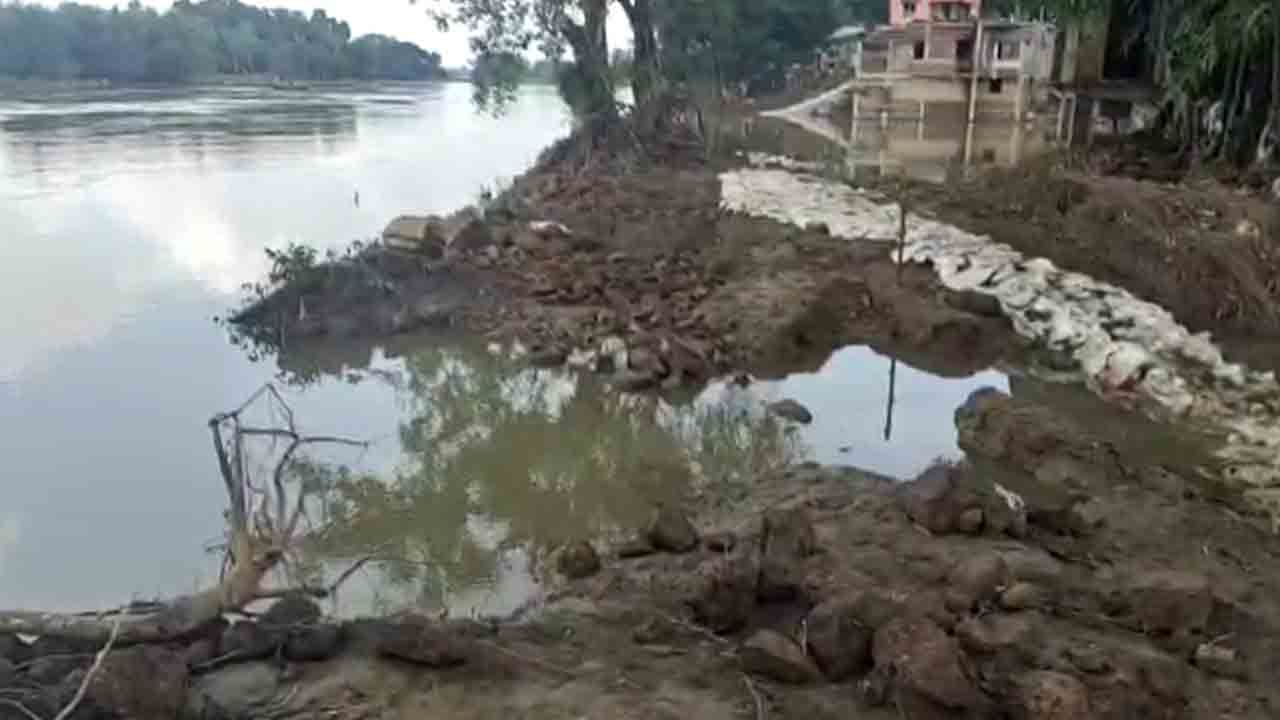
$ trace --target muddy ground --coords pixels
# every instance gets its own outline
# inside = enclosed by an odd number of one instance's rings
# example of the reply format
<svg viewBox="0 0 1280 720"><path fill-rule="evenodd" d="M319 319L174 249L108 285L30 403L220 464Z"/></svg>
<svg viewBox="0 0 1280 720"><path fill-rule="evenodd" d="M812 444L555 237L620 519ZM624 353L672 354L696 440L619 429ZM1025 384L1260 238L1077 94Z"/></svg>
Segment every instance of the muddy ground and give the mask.
<svg viewBox="0 0 1280 720"><path fill-rule="evenodd" d="M556 587L545 606L504 621L451 620L414 616L335 623L308 601L290 597L264 614L174 645L116 649L99 670L76 717L317 718L1004 718L1063 720L1103 718L1274 718L1280 713L1274 670L1280 663L1280 541L1203 498L1194 479L1124 453L1106 437L1018 395L979 390L955 414L969 463L934 466L907 484L850 469L798 467L739 486L710 485L678 507L659 508L632 541L611 547L583 542L560 549L555 561ZM22 718L15 701L46 719L77 689L96 648L0 636L0 718Z"/></svg>

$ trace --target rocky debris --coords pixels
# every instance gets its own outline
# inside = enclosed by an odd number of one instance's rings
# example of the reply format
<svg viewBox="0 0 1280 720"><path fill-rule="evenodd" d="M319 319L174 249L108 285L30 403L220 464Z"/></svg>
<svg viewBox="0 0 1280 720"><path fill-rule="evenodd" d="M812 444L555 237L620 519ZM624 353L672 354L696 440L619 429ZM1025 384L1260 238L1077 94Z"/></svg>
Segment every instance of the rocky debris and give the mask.
<svg viewBox="0 0 1280 720"><path fill-rule="evenodd" d="M700 567L697 588L694 595L687 601L698 623L716 633L723 634L733 632L742 628L750 618L755 608L757 589L758 574L750 558L740 555L730 555L708 561Z"/></svg>
<svg viewBox="0 0 1280 720"><path fill-rule="evenodd" d="M382 234L383 243L391 248L413 252L420 252L437 257L443 256L444 244L436 241L439 237L434 225L440 218L433 216L419 216L403 215L395 218L387 225Z"/></svg>
<svg viewBox="0 0 1280 720"><path fill-rule="evenodd" d="M67 677L78 670L87 668L92 660L92 655L86 654L51 654L30 660L26 665L25 676L30 680L41 685L54 685L60 683Z"/></svg>
<svg viewBox="0 0 1280 720"><path fill-rule="evenodd" d="M0 634L0 658L7 659L15 663L19 663L27 661L31 656L30 647L15 635L4 634Z"/></svg>
<svg viewBox="0 0 1280 720"><path fill-rule="evenodd" d="M278 666L271 662L260 661L232 665L196 678L186 693L182 718L236 719L259 717L279 695L282 688L281 674Z"/></svg>
<svg viewBox="0 0 1280 720"><path fill-rule="evenodd" d="M1015 582L1004 590L1000 595L999 603L1002 608L1011 611L1017 611L1031 609L1042 605L1044 601L1043 593L1039 587L1032 583L1026 582Z"/></svg>
<svg viewBox="0 0 1280 720"><path fill-rule="evenodd" d="M318 622L323 616L323 611L313 599L303 592L291 592L278 599L259 619L260 623L269 628L280 628Z"/></svg>
<svg viewBox="0 0 1280 720"><path fill-rule="evenodd" d="M1034 639L1036 633L1034 621L1025 615L986 614L981 616L968 618L957 625L955 632L963 647L971 652L981 654L991 654L1014 648L1033 648L1037 644Z"/></svg>
<svg viewBox="0 0 1280 720"><path fill-rule="evenodd" d="M722 553L726 553L732 551L736 545L736 538L733 532L718 532L706 535L703 539L703 544L706 549L713 552Z"/></svg>
<svg viewBox="0 0 1280 720"><path fill-rule="evenodd" d="M1131 580L1121 600L1122 606L1142 631L1160 634L1188 634L1205 630L1213 607L1213 595L1208 577L1197 573L1174 570L1156 570L1141 573Z"/></svg>
<svg viewBox="0 0 1280 720"><path fill-rule="evenodd" d="M822 674L798 644L789 638L774 630L759 630L745 642L739 651L739 657L745 671L780 682L794 684L803 684L821 680Z"/></svg>
<svg viewBox="0 0 1280 720"><path fill-rule="evenodd" d="M670 370L660 354L649 348L643 347L638 347L630 350L628 354L628 369L636 374L652 377L656 380L667 376Z"/></svg>
<svg viewBox="0 0 1280 720"><path fill-rule="evenodd" d="M342 625L334 623L320 623L305 626L291 630L283 646L283 654L286 659L295 662L319 662L335 656L341 650L343 639Z"/></svg>
<svg viewBox="0 0 1280 720"><path fill-rule="evenodd" d="M660 505L655 511L646 532L646 539L658 550L674 553L686 553L698 548L699 537L696 529L684 513L678 509L667 505Z"/></svg>
<svg viewBox="0 0 1280 720"><path fill-rule="evenodd" d="M876 631L873 640L873 656L877 670L891 675L898 686L919 694L945 707L955 709L973 709L984 705L986 701L966 672L961 651L955 640L949 636L933 621L919 617L899 617L890 621Z"/></svg>
<svg viewBox="0 0 1280 720"><path fill-rule="evenodd" d="M858 596L846 596L825 601L814 608L806 619L806 636L808 649L828 679L839 682L867 670L871 664L871 644L873 630L859 621L857 612Z"/></svg>
<svg viewBox="0 0 1280 720"><path fill-rule="evenodd" d="M1009 574L1008 566L1002 557L994 553L985 553L963 560L954 567L948 577L948 587L946 596L947 606L952 610L958 612L967 612L980 605L993 601L1008 582Z"/></svg>
<svg viewBox="0 0 1280 720"><path fill-rule="evenodd" d="M812 423L813 419L812 413L802 404L792 399L786 399L769 404L767 408L770 413L787 420L806 425Z"/></svg>
<svg viewBox="0 0 1280 720"><path fill-rule="evenodd" d="M1246 679L1247 671L1238 653L1234 648L1210 643L1203 643L1197 647L1192 660L1196 666L1213 675L1236 679Z"/></svg>
<svg viewBox="0 0 1280 720"><path fill-rule="evenodd" d="M942 463L934 463L913 480L902 484L897 491L899 503L911 520L933 533L942 534L959 531L971 534L980 530L986 519L974 494L966 490L959 481L964 470L959 466Z"/></svg>
<svg viewBox="0 0 1280 720"><path fill-rule="evenodd" d="M573 232L565 225L557 222L544 220L532 221L528 224L528 229L536 236L543 239L548 239L569 238L573 237Z"/></svg>
<svg viewBox="0 0 1280 720"><path fill-rule="evenodd" d="M277 629L269 630L265 624L247 621L231 623L222 632L219 645L221 655L241 660L263 658L273 655L285 639L285 631Z"/></svg>
<svg viewBox="0 0 1280 720"><path fill-rule="evenodd" d="M1035 671L1027 674L1019 680L1014 703L1015 717L1030 720L1089 720L1095 717L1092 713L1088 688L1077 679L1067 674L1050 671Z"/></svg>
<svg viewBox="0 0 1280 720"><path fill-rule="evenodd" d="M591 543L584 541L579 541L570 544L561 549L557 557L557 568L560 573L570 579L581 579L596 574L601 568L600 558Z"/></svg>
<svg viewBox="0 0 1280 720"><path fill-rule="evenodd" d="M771 602L792 600L802 592L804 584L804 560L816 551L817 544L813 526L808 514L803 508L784 510L770 510L764 514L760 556L760 573L757 595L762 601Z"/></svg>
<svg viewBox="0 0 1280 720"><path fill-rule="evenodd" d="M428 619L419 617L410 617L402 619L385 621L374 621L371 628L365 628L366 633L370 629L375 636L376 650L380 655L432 668L445 668L459 666L468 660L461 638L447 628Z"/></svg>
<svg viewBox="0 0 1280 720"><path fill-rule="evenodd" d="M1004 316L999 300L988 294L972 291L948 292L945 297L947 304L958 310L985 317L998 318Z"/></svg>
<svg viewBox="0 0 1280 720"><path fill-rule="evenodd" d="M615 550L617 557L621 559L634 559L651 555L657 552L657 551L647 537L639 537L624 542L617 546Z"/></svg>
<svg viewBox="0 0 1280 720"><path fill-rule="evenodd" d="M128 648L114 649L107 656L91 680L85 697L88 704L109 717L137 718L142 719L176 718L185 701L188 679L188 670L179 653L160 646L140 646Z"/></svg>
<svg viewBox="0 0 1280 720"><path fill-rule="evenodd" d="M567 360L568 354L563 348L555 347L549 347L531 350L528 357L528 362L531 366L541 368L554 368L563 366Z"/></svg>
<svg viewBox="0 0 1280 720"><path fill-rule="evenodd" d="M615 388L622 392L640 392L654 388L659 384L660 378L652 373L633 370L625 370L616 374L612 382Z"/></svg>
<svg viewBox="0 0 1280 720"><path fill-rule="evenodd" d="M1093 674L1103 674L1112 670L1112 664L1104 651L1095 644L1069 646L1063 651L1068 662L1084 673Z"/></svg>

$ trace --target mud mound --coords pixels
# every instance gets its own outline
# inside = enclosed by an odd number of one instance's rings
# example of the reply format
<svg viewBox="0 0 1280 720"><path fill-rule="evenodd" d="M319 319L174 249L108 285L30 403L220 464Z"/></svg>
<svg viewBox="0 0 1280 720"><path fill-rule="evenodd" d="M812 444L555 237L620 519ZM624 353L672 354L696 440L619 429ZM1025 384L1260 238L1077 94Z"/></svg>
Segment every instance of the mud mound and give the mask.
<svg viewBox="0 0 1280 720"><path fill-rule="evenodd" d="M1046 257L1061 266L1129 290L1140 297L1169 309L1180 321L1195 330L1274 336L1280 332L1280 216L1274 208L1216 185L1172 187L1125 178L1065 174L1045 164L1019 170L993 173L970 182L946 187L916 186L907 191L914 208L931 211L944 221L993 237L1026 255Z"/></svg>

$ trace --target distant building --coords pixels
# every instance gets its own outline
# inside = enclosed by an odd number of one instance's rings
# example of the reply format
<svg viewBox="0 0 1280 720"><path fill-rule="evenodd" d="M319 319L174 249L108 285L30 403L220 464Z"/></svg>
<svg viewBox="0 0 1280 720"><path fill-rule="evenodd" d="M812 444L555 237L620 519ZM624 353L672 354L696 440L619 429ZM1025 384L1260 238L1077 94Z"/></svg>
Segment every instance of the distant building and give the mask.
<svg viewBox="0 0 1280 720"><path fill-rule="evenodd" d="M980 17L981 9L981 0L889 0L889 8L890 26L901 26L914 22L966 22Z"/></svg>

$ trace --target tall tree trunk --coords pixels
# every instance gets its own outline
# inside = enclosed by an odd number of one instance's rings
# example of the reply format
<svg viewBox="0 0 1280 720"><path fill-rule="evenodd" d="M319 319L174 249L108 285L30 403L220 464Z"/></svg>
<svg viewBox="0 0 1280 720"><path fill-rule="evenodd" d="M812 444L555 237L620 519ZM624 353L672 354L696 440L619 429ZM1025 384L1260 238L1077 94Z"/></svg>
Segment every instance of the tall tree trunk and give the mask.
<svg viewBox="0 0 1280 720"><path fill-rule="evenodd" d="M657 31L653 15L652 0L618 0L626 13L632 30L634 41L632 80L632 88L636 105L641 106L646 105L662 93L662 79Z"/></svg>
<svg viewBox="0 0 1280 720"><path fill-rule="evenodd" d="M1240 51L1234 79L1229 76L1229 93L1224 111L1224 121L1221 140L1217 150L1218 159L1225 158L1230 149L1233 131L1236 121L1236 110L1241 101L1247 64L1247 50L1242 47Z"/></svg>
<svg viewBox="0 0 1280 720"><path fill-rule="evenodd" d="M608 11L608 0L578 0L584 18L581 26L566 17L560 19L561 31L573 50L575 58L575 69L578 74L582 92L581 107L575 109L587 116L611 115L615 110L614 90L610 70L606 26Z"/></svg>

